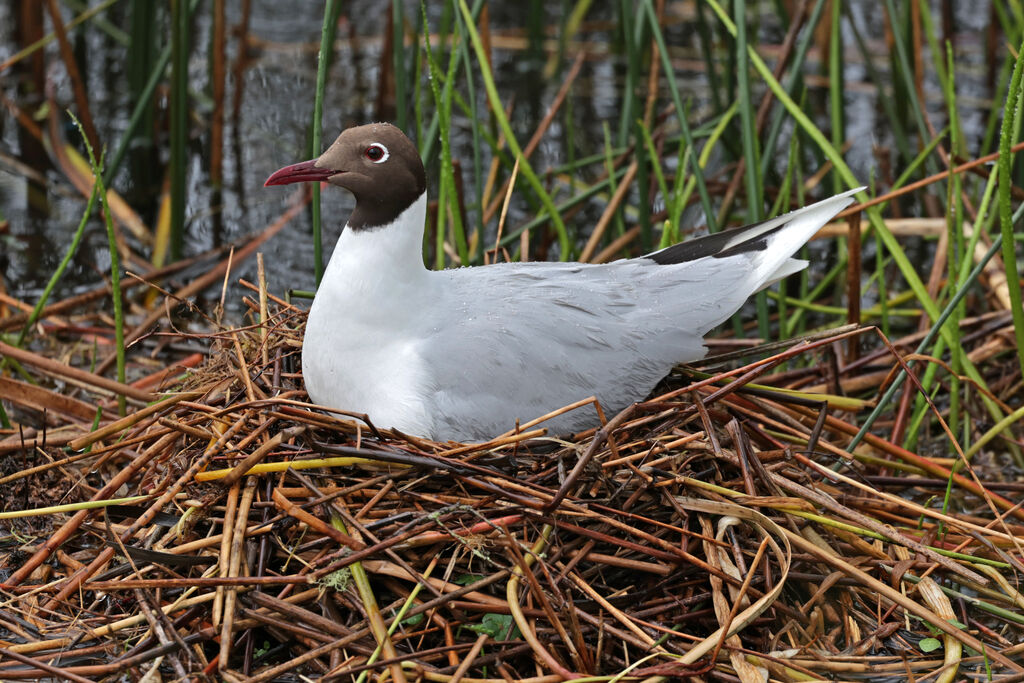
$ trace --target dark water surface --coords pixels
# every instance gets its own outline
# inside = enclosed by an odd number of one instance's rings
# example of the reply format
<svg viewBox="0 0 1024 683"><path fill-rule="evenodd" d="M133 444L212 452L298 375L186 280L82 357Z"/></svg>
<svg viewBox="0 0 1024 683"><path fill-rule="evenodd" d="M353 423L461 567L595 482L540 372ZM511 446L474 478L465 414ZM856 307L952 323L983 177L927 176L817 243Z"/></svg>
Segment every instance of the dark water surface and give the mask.
<svg viewBox="0 0 1024 683"><path fill-rule="evenodd" d="M261 187L272 170L306 158L323 9L321 2L254 0L250 20L250 60L244 74L241 116L235 121L229 109L235 88L230 69L238 53L238 39L230 36L227 48L229 74L225 104L224 190L219 195L212 190L208 176L210 99L209 92L210 3L200 3L193 29L190 69L193 121L188 174L186 256L261 230L284 210L290 189ZM5 109L0 114L0 212L9 222L8 234L0 234L0 272L11 295L33 303L59 263L86 204L59 170L45 169L49 183L46 211L31 209L25 180L7 160L22 155L16 120ZM568 114L559 116L532 160L538 171L602 150L605 121L614 136L619 124L625 66L612 3L597 1L587 16L588 25L577 37L591 54L571 92ZM387 1L345 2L324 105L324 146L344 127L374 120ZM126 83L127 48L88 23L71 34L79 49L93 114L101 138L111 154L127 124L132 107ZM540 75L549 53L542 49L509 49L498 42L494 50L494 71L503 100L515 100L513 120L520 142L525 144L562 83L559 78L544 81ZM989 106L984 61L984 29L989 16L988 1L955 2L958 93L969 141L976 145ZM846 93L848 136L855 143L845 156L863 182L877 173L875 146L893 146L890 133L879 126L879 104L873 88L860 86L867 76L850 34L847 38ZM679 65L673 76L692 103L692 124L711 116L709 87L702 67L691 3L669 2L666 35ZM264 248L272 291L313 288L313 254L307 210ZM103 223L94 217L68 276L55 294L58 298L91 286L110 273ZM157 126L158 161L149 181L133 175L130 163L124 163L113 187L137 207L148 226L155 225L155 197L166 161L166 125ZM531 3L489 3L493 34L527 40ZM861 31L878 57L874 67L885 72L889 66L878 3L854 2ZM353 202L346 193L330 189L323 194L324 242L327 256ZM45 49L46 72L62 109L73 103L73 94L55 43ZM472 149L468 122L457 113L452 132L454 155L463 161L465 187L471 188ZM14 30L17 0L0 4L0 60L18 51ZM777 45L783 36L775 17L767 13L757 19L758 40L765 45ZM19 95L11 71L0 75L0 88L32 114L40 106ZM572 227L585 236L602 207L600 199L575 216ZM944 122L943 105L934 76L930 76L927 103L937 122ZM544 3L546 29L554 38L565 2ZM127 31L130 3L119 2L103 16ZM512 226L532 216L524 202L513 202ZM239 2L228 2L228 27L240 23ZM422 91L425 117L435 109L425 78ZM442 3L429 3L431 29L440 22ZM233 274L254 279L254 261L236 267ZM168 36L166 6L161 2L159 36ZM420 3L406 2L406 19L415 22ZM821 74L822 64L813 54L807 70ZM663 74L659 106L670 102ZM485 96L477 74L479 110L485 110ZM66 125L66 138L76 142L78 133ZM430 193L436 197L436 166ZM820 87L812 96L827 96Z"/></svg>

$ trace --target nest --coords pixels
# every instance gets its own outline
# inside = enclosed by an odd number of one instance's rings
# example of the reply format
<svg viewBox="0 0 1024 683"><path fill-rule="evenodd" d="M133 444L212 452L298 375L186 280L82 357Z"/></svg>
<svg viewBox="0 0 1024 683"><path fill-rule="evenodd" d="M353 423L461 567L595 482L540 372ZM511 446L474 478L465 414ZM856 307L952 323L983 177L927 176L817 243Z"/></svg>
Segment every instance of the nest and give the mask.
<svg viewBox="0 0 1024 683"><path fill-rule="evenodd" d="M811 340L746 366L707 376L679 373L654 396L584 433L558 439L533 422L484 444L438 443L380 429L364 416L325 412L304 402L298 359L304 313L280 300L246 328L211 335L211 351L183 378L175 367L154 374L163 384L130 394L136 403L125 417L110 417L111 401L93 426L77 404L49 427L21 431L0 442L6 461L27 465L2 477L8 508L40 508L57 500L92 500L6 521L0 679L173 676L274 681L300 680L557 681L595 676L658 680L694 677L752 681L840 677L903 680L943 672L1020 672L1024 598L1009 578L1020 566L1021 509L968 474L950 473L948 460L922 458L869 433L855 445L856 429L843 411L865 407L862 401L817 398L751 386L783 362L822 355L865 332L853 329ZM91 386L89 395L103 406L103 386ZM948 480L954 484L944 513L942 499Z"/></svg>

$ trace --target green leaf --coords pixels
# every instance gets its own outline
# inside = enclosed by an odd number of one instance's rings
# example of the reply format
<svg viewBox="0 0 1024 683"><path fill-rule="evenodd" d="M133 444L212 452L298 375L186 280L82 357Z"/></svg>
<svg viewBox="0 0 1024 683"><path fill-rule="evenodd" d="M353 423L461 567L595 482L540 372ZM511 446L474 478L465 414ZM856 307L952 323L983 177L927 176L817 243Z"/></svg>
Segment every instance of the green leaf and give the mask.
<svg viewBox="0 0 1024 683"><path fill-rule="evenodd" d="M407 618L402 621L402 626L416 626L420 624L425 618L424 614L420 613Z"/></svg>
<svg viewBox="0 0 1024 683"><path fill-rule="evenodd" d="M462 586L466 586L481 580L486 576L468 573L459 576L454 579L453 582Z"/></svg>
<svg viewBox="0 0 1024 683"><path fill-rule="evenodd" d="M488 613L484 615L479 624L469 624L465 627L477 633L484 633L496 640L503 639L513 625L513 620L511 615L507 615L492 613ZM513 629L512 633L510 637L514 638L518 637L518 629Z"/></svg>

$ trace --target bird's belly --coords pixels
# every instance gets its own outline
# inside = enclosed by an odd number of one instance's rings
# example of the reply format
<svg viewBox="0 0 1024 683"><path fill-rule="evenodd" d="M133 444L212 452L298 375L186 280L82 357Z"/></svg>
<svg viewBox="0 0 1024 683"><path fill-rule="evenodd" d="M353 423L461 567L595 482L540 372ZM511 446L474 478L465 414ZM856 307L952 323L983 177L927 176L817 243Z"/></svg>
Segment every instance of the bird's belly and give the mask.
<svg viewBox="0 0 1024 683"><path fill-rule="evenodd" d="M391 339L378 328L370 328L356 321L339 320L336 316L317 316L314 307L308 320L303 346L302 363L304 380L308 395L313 402L330 408L366 414L376 427L393 428L419 435L427 435L433 433L433 423L428 409L423 400L422 387L426 384L425 369L416 341L403 341L396 335Z"/></svg>

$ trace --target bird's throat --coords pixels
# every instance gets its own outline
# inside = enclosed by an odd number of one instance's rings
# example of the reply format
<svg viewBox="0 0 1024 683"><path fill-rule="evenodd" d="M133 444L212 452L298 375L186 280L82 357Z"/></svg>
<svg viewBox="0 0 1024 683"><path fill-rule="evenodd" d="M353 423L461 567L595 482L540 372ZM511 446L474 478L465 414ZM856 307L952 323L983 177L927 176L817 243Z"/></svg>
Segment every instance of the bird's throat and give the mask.
<svg viewBox="0 0 1024 683"><path fill-rule="evenodd" d="M420 279L427 274L423 260L423 236L427 197L425 192L391 223L370 229L354 229L347 225L338 240L321 284L321 289L329 291L356 286L360 291L377 283L386 286L386 282L407 282Z"/></svg>

